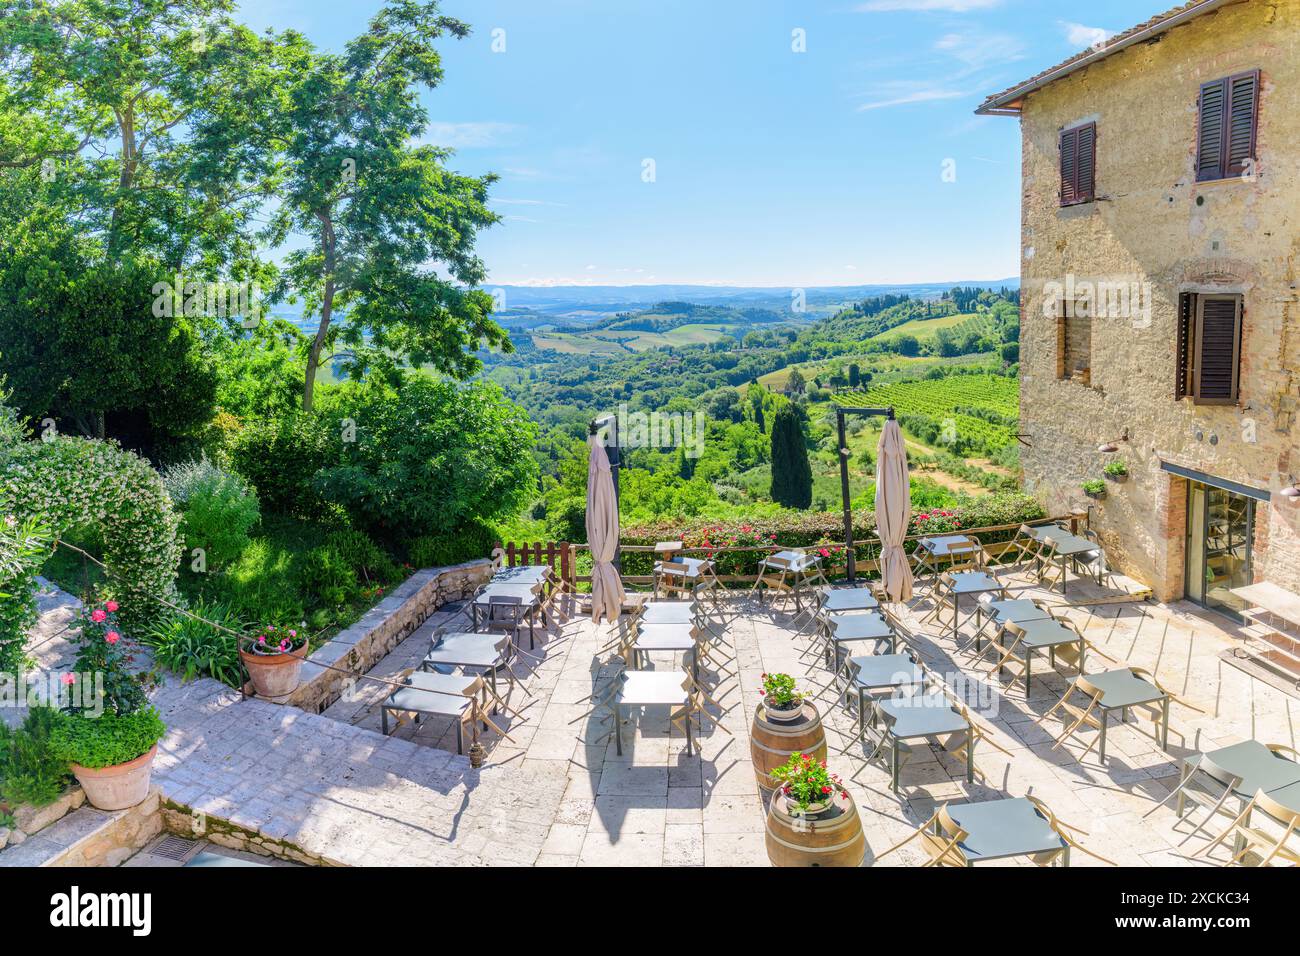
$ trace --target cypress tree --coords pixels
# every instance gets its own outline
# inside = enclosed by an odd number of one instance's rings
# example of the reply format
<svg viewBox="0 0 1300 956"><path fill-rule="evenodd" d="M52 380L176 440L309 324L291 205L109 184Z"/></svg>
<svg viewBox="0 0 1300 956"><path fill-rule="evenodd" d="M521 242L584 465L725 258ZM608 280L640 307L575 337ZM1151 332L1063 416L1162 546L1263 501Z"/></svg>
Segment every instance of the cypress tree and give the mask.
<svg viewBox="0 0 1300 956"><path fill-rule="evenodd" d="M773 420L771 436L771 498L783 507L805 509L811 504L812 492L812 475L804 437L796 411L788 405L779 410Z"/></svg>

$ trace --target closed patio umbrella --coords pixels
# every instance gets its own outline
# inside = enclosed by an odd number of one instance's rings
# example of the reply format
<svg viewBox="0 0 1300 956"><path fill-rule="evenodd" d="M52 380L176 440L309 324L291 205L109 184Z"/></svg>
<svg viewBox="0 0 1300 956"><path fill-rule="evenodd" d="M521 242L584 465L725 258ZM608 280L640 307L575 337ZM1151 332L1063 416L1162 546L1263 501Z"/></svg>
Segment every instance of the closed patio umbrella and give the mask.
<svg viewBox="0 0 1300 956"><path fill-rule="evenodd" d="M892 601L908 601L912 596L913 574L903 547L911 514L910 487L905 445L898 422L891 418L885 422L878 445L875 502L877 529L882 542L880 566L883 586Z"/></svg>
<svg viewBox="0 0 1300 956"><path fill-rule="evenodd" d="M593 557L592 582L592 620L599 623L602 614L607 621L614 622L621 613L623 590L621 578L613 564L619 537L619 519L609 459L603 443L596 434L589 438L590 455L588 477L586 523L588 541Z"/></svg>

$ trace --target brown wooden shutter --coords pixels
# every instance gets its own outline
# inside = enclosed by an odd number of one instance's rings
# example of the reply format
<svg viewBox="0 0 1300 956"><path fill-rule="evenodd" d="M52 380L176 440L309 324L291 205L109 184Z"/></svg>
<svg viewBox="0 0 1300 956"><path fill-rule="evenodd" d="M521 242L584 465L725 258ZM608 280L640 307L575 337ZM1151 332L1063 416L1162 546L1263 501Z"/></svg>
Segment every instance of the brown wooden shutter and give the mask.
<svg viewBox="0 0 1300 956"><path fill-rule="evenodd" d="M1195 400L1202 404L1234 404L1237 400L1242 308L1242 301L1240 295L1199 295L1197 299L1195 335L1196 350L1195 385Z"/></svg>
<svg viewBox="0 0 1300 956"><path fill-rule="evenodd" d="M1197 153L1197 181L1205 181L1224 178L1224 158L1225 110L1228 92L1228 81L1224 79L1202 84L1200 96Z"/></svg>
<svg viewBox="0 0 1300 956"><path fill-rule="evenodd" d="M1095 168L1096 126L1094 122L1076 129L1076 169L1075 192L1077 202L1092 202L1095 195Z"/></svg>
<svg viewBox="0 0 1300 956"><path fill-rule="evenodd" d="M1179 307L1177 325L1175 399L1184 399L1189 393L1190 352L1192 327L1194 321L1195 295L1191 293L1181 293L1179 297Z"/></svg>
<svg viewBox="0 0 1300 956"><path fill-rule="evenodd" d="M1078 201L1077 194L1077 165L1078 129L1070 129L1061 131L1060 138L1060 170L1061 190L1060 201L1061 205L1069 205Z"/></svg>
<svg viewBox="0 0 1300 956"><path fill-rule="evenodd" d="M1258 70L1230 78L1228 82L1228 122L1226 132L1226 176L1239 176L1248 171L1247 163L1255 158L1255 152L1258 120L1259 74Z"/></svg>

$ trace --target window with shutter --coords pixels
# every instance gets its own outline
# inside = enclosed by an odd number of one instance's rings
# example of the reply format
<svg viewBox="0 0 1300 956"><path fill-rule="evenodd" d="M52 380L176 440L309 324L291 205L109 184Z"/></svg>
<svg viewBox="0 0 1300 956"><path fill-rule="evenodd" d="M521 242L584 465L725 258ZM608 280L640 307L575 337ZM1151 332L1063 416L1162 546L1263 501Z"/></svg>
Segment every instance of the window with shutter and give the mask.
<svg viewBox="0 0 1300 956"><path fill-rule="evenodd" d="M1195 336L1194 398L1198 404L1235 404L1237 400L1242 301L1239 295L1202 295L1197 297Z"/></svg>
<svg viewBox="0 0 1300 956"><path fill-rule="evenodd" d="M1062 206L1094 201L1095 195L1095 166L1096 126L1094 122L1084 126L1063 130L1060 135L1060 173L1061 177L1060 202Z"/></svg>
<svg viewBox="0 0 1300 956"><path fill-rule="evenodd" d="M1255 159L1258 119L1260 72L1256 70L1203 84L1200 95L1197 152L1197 181L1208 181L1243 175L1250 170Z"/></svg>

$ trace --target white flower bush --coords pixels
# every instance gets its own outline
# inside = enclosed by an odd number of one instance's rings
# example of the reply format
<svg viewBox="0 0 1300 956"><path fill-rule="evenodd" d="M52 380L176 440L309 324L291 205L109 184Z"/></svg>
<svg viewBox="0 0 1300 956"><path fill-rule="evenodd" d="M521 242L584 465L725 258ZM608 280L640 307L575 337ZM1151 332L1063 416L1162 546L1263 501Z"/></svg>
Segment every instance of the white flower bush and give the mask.
<svg viewBox="0 0 1300 956"><path fill-rule="evenodd" d="M21 442L8 449L0 478L0 499L11 502L17 517L36 516L60 535L77 528L97 527L101 534L110 588L122 606L121 623L136 633L158 620L166 609L148 594L180 605L175 582L182 549L178 516L159 476L145 460L109 441L60 436L47 441Z"/></svg>

